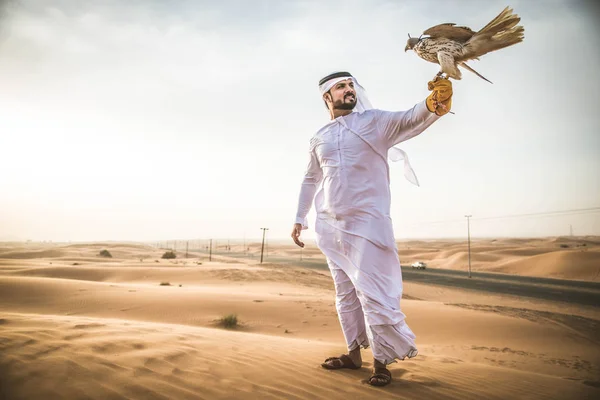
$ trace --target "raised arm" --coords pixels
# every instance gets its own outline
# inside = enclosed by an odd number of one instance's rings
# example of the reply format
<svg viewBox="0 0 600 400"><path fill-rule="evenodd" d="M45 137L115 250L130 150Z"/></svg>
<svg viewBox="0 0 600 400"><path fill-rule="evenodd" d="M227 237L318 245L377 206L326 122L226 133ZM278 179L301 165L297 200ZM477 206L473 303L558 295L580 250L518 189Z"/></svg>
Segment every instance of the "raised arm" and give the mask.
<svg viewBox="0 0 600 400"><path fill-rule="evenodd" d="M379 131L383 136L383 139L387 148L392 147L397 144L412 138L418 135L441 117L429 111L425 101L418 103L412 108L406 111L393 112L389 111L380 111L377 120Z"/></svg>
<svg viewBox="0 0 600 400"><path fill-rule="evenodd" d="M428 88L433 91L424 101L417 103L411 110L397 112L379 111L378 120L378 127L383 136L385 144L389 148L397 144L417 136L450 110L452 93L452 83L447 79L439 78L428 83Z"/></svg>

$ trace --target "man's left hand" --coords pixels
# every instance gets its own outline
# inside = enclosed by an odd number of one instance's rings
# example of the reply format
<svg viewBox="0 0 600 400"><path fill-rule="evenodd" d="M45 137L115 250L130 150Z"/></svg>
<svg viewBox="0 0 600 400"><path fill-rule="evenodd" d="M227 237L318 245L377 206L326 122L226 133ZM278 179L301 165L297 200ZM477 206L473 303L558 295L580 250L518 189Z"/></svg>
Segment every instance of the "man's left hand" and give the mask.
<svg viewBox="0 0 600 400"><path fill-rule="evenodd" d="M430 112L435 112L439 116L444 115L450 111L452 103L452 96L453 92L452 88L452 84L450 80L446 78L437 77L428 82L428 89L433 92L427 97L426 102L427 107Z"/></svg>
<svg viewBox="0 0 600 400"><path fill-rule="evenodd" d="M304 243L299 240L302 230L302 225L298 223L294 224L293 229L291 236L293 240L298 246L303 248L304 247Z"/></svg>

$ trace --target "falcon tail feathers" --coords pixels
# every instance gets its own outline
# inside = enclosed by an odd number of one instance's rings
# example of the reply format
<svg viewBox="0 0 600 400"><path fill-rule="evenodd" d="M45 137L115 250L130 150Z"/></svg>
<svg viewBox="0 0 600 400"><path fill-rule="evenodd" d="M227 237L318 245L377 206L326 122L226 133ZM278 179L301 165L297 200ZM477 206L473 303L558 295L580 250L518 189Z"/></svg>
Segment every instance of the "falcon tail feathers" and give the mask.
<svg viewBox="0 0 600 400"><path fill-rule="evenodd" d="M517 26L521 19L518 15L512 13L512 9L507 7L495 18L483 28L472 36L465 44L463 52L462 60L467 60L482 56L487 53L501 49L522 42L524 38L524 28L521 26Z"/></svg>
<svg viewBox="0 0 600 400"><path fill-rule="evenodd" d="M475 74L486 81L492 84L494 83L492 82L486 78L469 66L464 62L460 62L459 65Z"/></svg>
<svg viewBox="0 0 600 400"><path fill-rule="evenodd" d="M520 17L518 15L514 14L512 8L506 7L502 12L491 21L484 27L475 34L492 36L499 32L507 30L515 26L520 21Z"/></svg>

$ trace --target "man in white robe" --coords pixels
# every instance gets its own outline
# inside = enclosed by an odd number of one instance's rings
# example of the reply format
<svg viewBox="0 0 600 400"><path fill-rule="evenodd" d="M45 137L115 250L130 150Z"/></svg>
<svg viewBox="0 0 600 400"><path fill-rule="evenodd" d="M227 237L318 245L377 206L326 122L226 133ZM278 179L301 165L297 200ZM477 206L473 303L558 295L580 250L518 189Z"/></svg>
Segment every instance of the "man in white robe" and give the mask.
<svg viewBox="0 0 600 400"><path fill-rule="evenodd" d="M368 383L381 387L391 382L391 374L386 366L396 360L417 356L415 336L406 323L400 305L402 294L402 276L390 213L390 182L388 158L404 159L405 177L414 184L418 182L405 153L394 146L419 134L451 109L452 86L449 80L440 78L428 83L431 94L408 111L393 112L373 109L358 81L347 72L338 72L323 78L319 83L320 91L330 113L331 121L319 130L310 141L309 154L310 158L301 187L299 202L292 238L297 245L305 247L299 239L301 231L309 227L306 218L314 199L317 215L315 229L318 246L326 257L335 285L337 311L349 353L326 359L322 366L327 369L360 368L362 364L360 349L370 346L374 357L374 371Z"/></svg>

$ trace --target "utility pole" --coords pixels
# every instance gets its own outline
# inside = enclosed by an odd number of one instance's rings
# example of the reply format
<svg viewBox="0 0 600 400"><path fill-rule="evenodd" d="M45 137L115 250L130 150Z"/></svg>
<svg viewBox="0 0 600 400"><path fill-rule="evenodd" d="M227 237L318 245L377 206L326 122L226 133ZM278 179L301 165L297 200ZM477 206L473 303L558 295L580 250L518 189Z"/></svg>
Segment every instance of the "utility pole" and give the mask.
<svg viewBox="0 0 600 400"><path fill-rule="evenodd" d="M185 258L188 258L188 253L189 241L186 241L186 253Z"/></svg>
<svg viewBox="0 0 600 400"><path fill-rule="evenodd" d="M466 219L467 217L468 235L468 277L471 278L471 256L470 237L470 218L473 216L471 215L465 215Z"/></svg>
<svg viewBox="0 0 600 400"><path fill-rule="evenodd" d="M572 238L573 234L573 229L571 224L570 226L570 235Z"/></svg>
<svg viewBox="0 0 600 400"><path fill-rule="evenodd" d="M209 261L212 261L212 239L210 239L209 250Z"/></svg>
<svg viewBox="0 0 600 400"><path fill-rule="evenodd" d="M268 229L269 228L261 228L259 229L263 230L262 244L261 249L261 256L260 263L264 262L263 261L263 256L265 240L265 234Z"/></svg>

